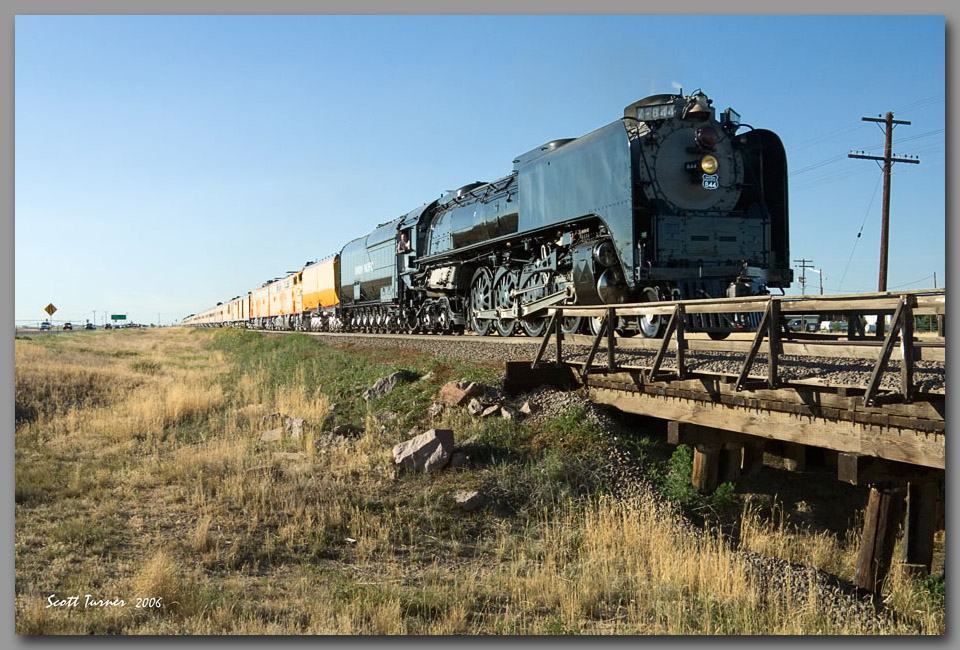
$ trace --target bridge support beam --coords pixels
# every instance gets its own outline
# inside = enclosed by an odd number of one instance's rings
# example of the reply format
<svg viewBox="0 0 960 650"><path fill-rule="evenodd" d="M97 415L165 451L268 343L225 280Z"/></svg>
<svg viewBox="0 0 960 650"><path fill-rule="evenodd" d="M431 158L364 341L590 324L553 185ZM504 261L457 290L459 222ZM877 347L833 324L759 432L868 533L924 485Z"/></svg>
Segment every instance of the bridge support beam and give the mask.
<svg viewBox="0 0 960 650"><path fill-rule="evenodd" d="M886 483L871 486L865 517L860 548L856 564L855 586L879 598L890 568L896 536L903 513L905 488L901 485Z"/></svg>

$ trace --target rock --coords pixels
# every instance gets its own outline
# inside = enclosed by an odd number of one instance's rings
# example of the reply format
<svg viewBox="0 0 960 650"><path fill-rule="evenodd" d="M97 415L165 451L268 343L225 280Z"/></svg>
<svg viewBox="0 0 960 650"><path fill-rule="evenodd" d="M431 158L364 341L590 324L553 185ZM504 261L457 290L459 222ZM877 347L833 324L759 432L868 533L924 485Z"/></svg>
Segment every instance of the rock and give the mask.
<svg viewBox="0 0 960 650"><path fill-rule="evenodd" d="M305 431L306 422L303 418L287 417L284 422L284 430L289 437L294 440L299 440Z"/></svg>
<svg viewBox="0 0 960 650"><path fill-rule="evenodd" d="M412 470L426 472L442 469L449 463L454 447L454 432L449 429L430 429L425 433L394 446L393 451L395 463Z"/></svg>
<svg viewBox="0 0 960 650"><path fill-rule="evenodd" d="M474 416L479 416L483 412L484 408L482 404L479 400L472 397L467 407L469 413Z"/></svg>
<svg viewBox="0 0 960 650"><path fill-rule="evenodd" d="M486 418L490 417L499 413L501 408L499 404L495 404L488 407L483 410L480 416L482 418Z"/></svg>
<svg viewBox="0 0 960 650"><path fill-rule="evenodd" d="M376 398L384 396L393 391L400 382L406 380L406 373L401 371L397 371L386 377L378 379L371 388L367 389L363 394L364 399L369 401L372 398Z"/></svg>
<svg viewBox="0 0 960 650"><path fill-rule="evenodd" d="M463 452L455 452L452 456L449 463L449 467L461 467L465 465L469 457Z"/></svg>
<svg viewBox="0 0 960 650"><path fill-rule="evenodd" d="M530 401L531 400L526 400L520 408L519 410L521 414L527 415L531 415L539 411L540 407L536 404Z"/></svg>
<svg viewBox="0 0 960 650"><path fill-rule="evenodd" d="M500 409L500 413L502 418L506 420L514 420L518 418L518 414L517 410L510 406L506 405L502 405Z"/></svg>
<svg viewBox="0 0 960 650"><path fill-rule="evenodd" d="M433 402L427 411L427 415L431 418L437 418L443 411L445 407L443 403L437 402Z"/></svg>
<svg viewBox="0 0 960 650"><path fill-rule="evenodd" d="M282 428L277 428L262 432L259 439L263 442L275 442L280 441L282 436L283 430Z"/></svg>
<svg viewBox="0 0 960 650"><path fill-rule="evenodd" d="M325 453L330 450L337 447L341 447L349 444L344 437L336 435L330 432L322 432L314 442L315 449L321 453Z"/></svg>
<svg viewBox="0 0 960 650"><path fill-rule="evenodd" d="M262 416L261 420L261 424L267 424L269 421L282 418L282 414L278 412L275 412Z"/></svg>
<svg viewBox="0 0 960 650"><path fill-rule="evenodd" d="M483 506L486 502L486 497L482 492L475 490L458 490L453 495L454 500L460 508L467 512L472 512L477 510Z"/></svg>
<svg viewBox="0 0 960 650"><path fill-rule="evenodd" d="M463 406L472 397L483 393L483 387L474 382L458 381L454 382L449 382L442 387L437 395L437 400L442 403L449 406Z"/></svg>
<svg viewBox="0 0 960 650"><path fill-rule="evenodd" d="M431 371L430 371L420 377L419 381L429 381L433 379L434 375L435 374Z"/></svg>
<svg viewBox="0 0 960 650"><path fill-rule="evenodd" d="M353 437L358 436L363 433L363 429L352 424L340 424L332 430L332 434L344 437Z"/></svg>

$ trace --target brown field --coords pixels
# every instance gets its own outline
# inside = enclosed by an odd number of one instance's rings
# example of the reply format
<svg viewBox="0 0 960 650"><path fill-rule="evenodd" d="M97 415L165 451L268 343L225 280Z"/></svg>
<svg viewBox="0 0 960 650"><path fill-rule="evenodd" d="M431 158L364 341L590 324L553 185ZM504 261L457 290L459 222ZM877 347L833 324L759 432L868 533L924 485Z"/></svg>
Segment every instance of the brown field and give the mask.
<svg viewBox="0 0 960 650"><path fill-rule="evenodd" d="M596 435L583 423L564 421L524 424L472 420L463 410L448 409L438 423L455 429L458 441L476 435L476 460L464 467L421 476L395 469L390 451L412 425L426 422L425 410L441 383L463 377L492 382L492 369L414 355L401 357L333 348L301 336L268 341L256 335L167 328L32 337L15 341L16 631L20 634L786 634L944 633L946 612L929 587L894 568L885 595L887 606L870 625L856 617L837 617L818 593L797 594L750 580L740 555L718 533L680 524L680 510L648 494L620 501L591 485L591 461L571 455ZM850 580L858 541L855 527L844 537L797 527L746 508L740 548L809 565ZM301 439L262 443L263 417L278 411L314 423L349 421L364 427L362 435L317 447L318 425ZM399 367L435 377L407 384L373 408L358 395L376 379ZM456 489L481 487L499 496L491 506L470 514L456 510L449 495ZM87 593L94 599L124 599L125 606L83 606ZM80 597L78 607L48 607L51 598ZM136 607L137 598L161 600L160 607ZM381 409L397 415L380 425Z"/></svg>

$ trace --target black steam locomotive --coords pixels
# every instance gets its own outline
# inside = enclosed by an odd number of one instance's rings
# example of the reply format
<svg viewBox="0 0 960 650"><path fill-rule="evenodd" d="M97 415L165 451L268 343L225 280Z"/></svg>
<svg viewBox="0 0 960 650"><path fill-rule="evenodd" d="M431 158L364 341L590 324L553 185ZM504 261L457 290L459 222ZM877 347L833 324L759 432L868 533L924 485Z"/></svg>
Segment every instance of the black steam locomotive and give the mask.
<svg viewBox="0 0 960 650"><path fill-rule="evenodd" d="M783 144L774 132L747 127L730 107L718 115L708 96L698 91L690 95L656 94L625 107L623 118L579 138L555 140L515 158L511 174L490 182L465 185L347 244L340 253L338 307L301 322L348 330L498 333L509 337L521 330L532 337L545 333L547 308L559 304L589 305L766 294L771 287L786 288L792 280L788 247L787 166ZM751 321L734 323L725 315L687 315L686 329L721 338L735 328L756 326ZM616 325L622 335L660 336L666 323L659 317L622 318ZM562 323L565 332L598 328L598 322L570 317Z"/></svg>

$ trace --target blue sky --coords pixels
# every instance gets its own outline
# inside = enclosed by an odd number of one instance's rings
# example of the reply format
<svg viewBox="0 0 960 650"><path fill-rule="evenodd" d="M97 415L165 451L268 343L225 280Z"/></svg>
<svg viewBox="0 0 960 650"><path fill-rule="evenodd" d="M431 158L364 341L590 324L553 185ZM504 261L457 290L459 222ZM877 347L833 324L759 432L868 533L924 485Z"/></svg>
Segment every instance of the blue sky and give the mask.
<svg viewBox="0 0 960 650"><path fill-rule="evenodd" d="M893 166L889 288L924 288L945 283L945 26L943 17L607 16L603 17L73 16L17 16L15 39L15 318L39 321L48 301L60 308L54 319L83 320L110 311L144 322L182 318L335 251L355 236L468 182L503 177L515 156L554 138L579 136L620 118L624 106L649 94L702 88L721 109L731 105L748 124L777 131L786 146L790 171L791 258L810 258L823 273L826 294L876 290L879 253L881 191L877 164L845 157L849 150L883 151L881 129L859 118L891 111L914 124L894 129L894 153L919 154L922 164ZM817 275L808 275L808 291L818 291Z"/></svg>

